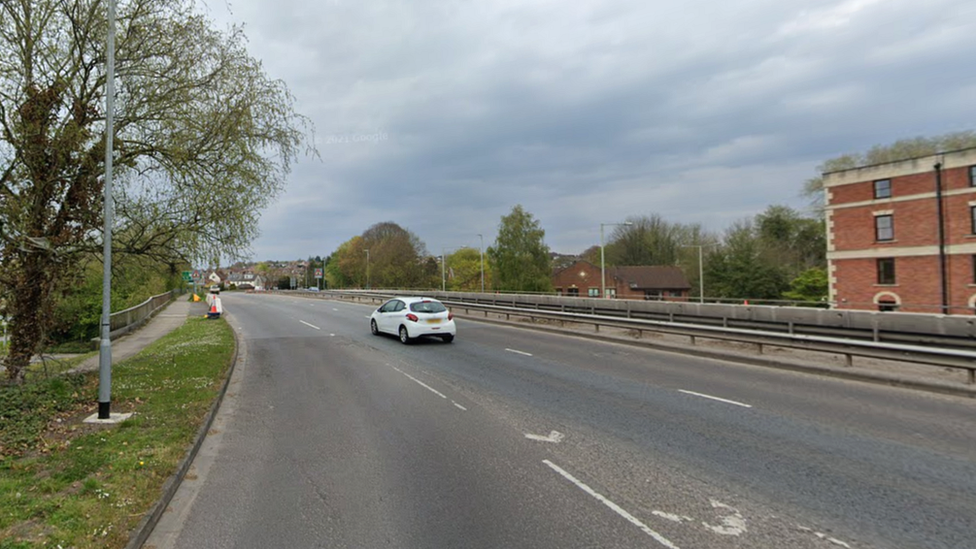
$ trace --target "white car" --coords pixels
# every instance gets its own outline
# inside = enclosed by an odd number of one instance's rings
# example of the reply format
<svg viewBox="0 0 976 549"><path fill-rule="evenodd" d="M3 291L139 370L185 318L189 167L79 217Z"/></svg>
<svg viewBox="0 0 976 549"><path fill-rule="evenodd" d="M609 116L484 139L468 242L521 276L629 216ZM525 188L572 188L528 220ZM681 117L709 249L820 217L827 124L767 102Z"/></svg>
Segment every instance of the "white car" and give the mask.
<svg viewBox="0 0 976 549"><path fill-rule="evenodd" d="M397 297L386 302L371 314L370 321L371 332L375 335L386 333L398 336L402 343L407 344L416 338L423 336L435 336L440 338L446 343L450 343L456 335L456 326L451 312L438 300L424 297Z"/></svg>

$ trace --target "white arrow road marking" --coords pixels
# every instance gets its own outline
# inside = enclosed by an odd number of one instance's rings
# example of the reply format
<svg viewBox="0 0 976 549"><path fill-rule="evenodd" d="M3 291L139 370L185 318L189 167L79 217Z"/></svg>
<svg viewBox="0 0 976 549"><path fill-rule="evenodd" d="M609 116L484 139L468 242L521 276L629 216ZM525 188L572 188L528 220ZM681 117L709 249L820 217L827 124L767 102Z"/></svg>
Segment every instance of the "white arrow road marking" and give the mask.
<svg viewBox="0 0 976 549"><path fill-rule="evenodd" d="M716 526L709 525L708 523L702 522L703 526L717 534L724 535L738 536L747 531L746 526L746 521L736 509L714 499L709 499L713 508L718 508L732 511L733 514L721 517L722 525Z"/></svg>
<svg viewBox="0 0 976 549"><path fill-rule="evenodd" d="M539 441L555 443L558 443L562 441L565 435L557 431L552 430L548 436L539 435L526 433L524 436L529 439Z"/></svg>
<svg viewBox="0 0 976 549"><path fill-rule="evenodd" d="M633 524L637 526L643 531L661 544L669 549L680 549L666 538L650 528L628 512L616 504L594 490L558 466L547 460L543 460L544 465L545 464L588 494L590 495Z"/></svg>
<svg viewBox="0 0 976 549"><path fill-rule="evenodd" d="M317 330L321 330L322 329L318 327L302 320L299 320L301 323L306 325Z"/></svg>
<svg viewBox="0 0 976 549"><path fill-rule="evenodd" d="M506 347L506 351L530 357L533 356L531 353L521 351L513 349L507 348Z"/></svg>
<svg viewBox="0 0 976 549"><path fill-rule="evenodd" d="M332 310L338 312L339 310L337 308L333 308Z"/></svg>
<svg viewBox="0 0 976 549"><path fill-rule="evenodd" d="M335 335L337 334L333 333L328 334L331 336L329 337L335 337Z"/></svg>
<svg viewBox="0 0 976 549"><path fill-rule="evenodd" d="M463 406L452 400L453 405L462 410L463 411L468 411L466 410L468 409Z"/></svg>
<svg viewBox="0 0 976 549"><path fill-rule="evenodd" d="M704 398L718 401L739 406L751 409L752 405L739 402L722 398L709 395L686 390L679 390L679 392L700 397Z"/></svg>
<svg viewBox="0 0 976 549"><path fill-rule="evenodd" d="M665 512L657 510L653 510L652 513L654 515L671 521L679 523L687 521L692 521L695 520L691 517L678 515Z"/></svg>

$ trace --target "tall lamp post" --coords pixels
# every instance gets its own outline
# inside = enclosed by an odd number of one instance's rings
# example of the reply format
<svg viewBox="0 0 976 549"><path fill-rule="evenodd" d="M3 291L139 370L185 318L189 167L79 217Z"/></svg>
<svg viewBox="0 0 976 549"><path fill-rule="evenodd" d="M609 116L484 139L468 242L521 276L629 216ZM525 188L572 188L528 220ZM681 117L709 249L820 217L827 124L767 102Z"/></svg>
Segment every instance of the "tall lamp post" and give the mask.
<svg viewBox="0 0 976 549"><path fill-rule="evenodd" d="M115 85L115 38L116 0L108 0L108 13L106 85L105 167L104 186L103 285L101 331L99 362L98 420L111 420L111 369L112 365L110 331L111 299L111 264L113 211L114 207L112 194L113 172L114 105Z"/></svg>
<svg viewBox="0 0 976 549"><path fill-rule="evenodd" d="M697 248L698 250L699 283L699 302L703 304L704 294L703 262L703 249L704 245L684 245L681 247Z"/></svg>
<svg viewBox="0 0 976 549"><path fill-rule="evenodd" d="M484 293L485 291L485 281L484 258L483 253L484 247L483 234L478 234L480 241L479 256L481 275L481 292Z"/></svg>
<svg viewBox="0 0 976 549"><path fill-rule="evenodd" d="M600 240L601 262L601 294L603 298L607 297L606 293L605 274L605 263L604 240L604 226L630 226L634 224L631 222L622 222L620 223L600 223Z"/></svg>
<svg viewBox="0 0 976 549"><path fill-rule="evenodd" d="M369 249L365 249L364 251L366 255L366 289L370 289L370 273L369 269L370 265L369 266L370 260Z"/></svg>

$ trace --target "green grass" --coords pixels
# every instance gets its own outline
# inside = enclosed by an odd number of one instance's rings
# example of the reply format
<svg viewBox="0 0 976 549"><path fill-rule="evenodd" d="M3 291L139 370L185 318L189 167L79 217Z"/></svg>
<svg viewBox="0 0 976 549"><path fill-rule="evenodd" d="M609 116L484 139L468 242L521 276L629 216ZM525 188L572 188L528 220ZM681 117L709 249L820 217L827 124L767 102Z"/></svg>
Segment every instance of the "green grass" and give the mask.
<svg viewBox="0 0 976 549"><path fill-rule="evenodd" d="M136 412L131 419L112 427L86 425L80 421L96 410L98 372L58 377L26 386L0 388L0 549L55 547L125 547L130 532L160 496L162 484L177 468L218 392L233 354L233 334L225 322L191 317L184 326L154 343L137 356L113 365L112 412Z"/></svg>

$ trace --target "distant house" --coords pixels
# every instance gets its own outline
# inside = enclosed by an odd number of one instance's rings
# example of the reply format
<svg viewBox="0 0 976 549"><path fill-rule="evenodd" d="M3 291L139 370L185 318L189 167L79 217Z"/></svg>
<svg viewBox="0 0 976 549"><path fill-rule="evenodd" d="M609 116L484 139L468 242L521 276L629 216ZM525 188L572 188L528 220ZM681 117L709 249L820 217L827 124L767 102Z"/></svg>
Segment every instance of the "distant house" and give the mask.
<svg viewBox="0 0 976 549"><path fill-rule="evenodd" d="M227 280L227 284L238 289L264 289L265 282L262 276L255 273L252 271L246 270L244 271L236 271L229 273Z"/></svg>
<svg viewBox="0 0 976 549"><path fill-rule="evenodd" d="M624 266L624 267L606 267L606 297L613 298L678 301L685 301L689 298L690 285L680 268L672 266ZM580 260L554 274L552 278L553 286L560 295L573 296L600 297L602 280L600 267L586 261Z"/></svg>

